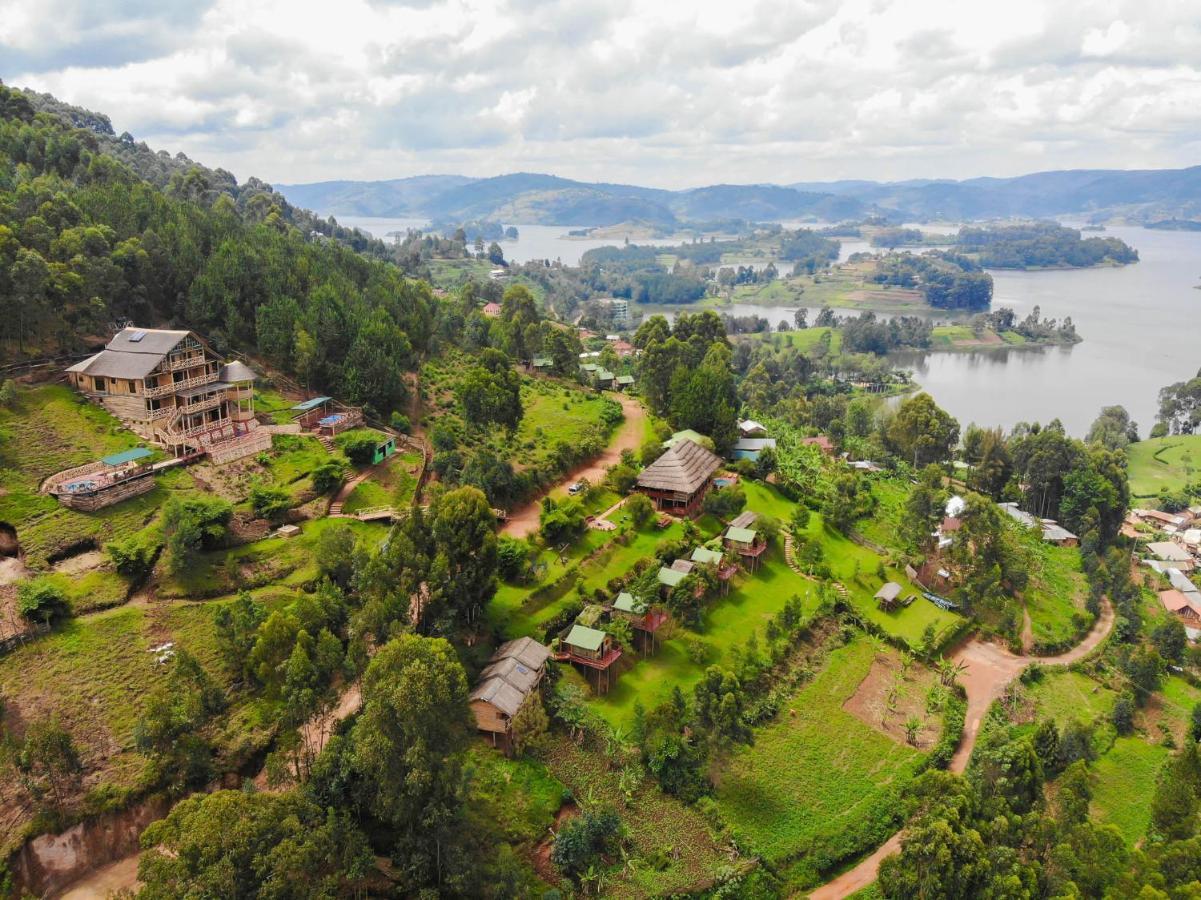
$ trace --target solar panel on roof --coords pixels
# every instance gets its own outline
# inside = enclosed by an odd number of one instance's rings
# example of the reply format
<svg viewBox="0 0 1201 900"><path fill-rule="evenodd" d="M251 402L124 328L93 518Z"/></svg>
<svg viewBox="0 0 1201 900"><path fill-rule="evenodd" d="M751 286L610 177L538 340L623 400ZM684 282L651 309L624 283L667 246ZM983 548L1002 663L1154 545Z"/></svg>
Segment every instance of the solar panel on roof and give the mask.
<svg viewBox="0 0 1201 900"><path fill-rule="evenodd" d="M130 342L140 342L146 336L146 332L142 330L138 330L133 333L130 337Z"/></svg>

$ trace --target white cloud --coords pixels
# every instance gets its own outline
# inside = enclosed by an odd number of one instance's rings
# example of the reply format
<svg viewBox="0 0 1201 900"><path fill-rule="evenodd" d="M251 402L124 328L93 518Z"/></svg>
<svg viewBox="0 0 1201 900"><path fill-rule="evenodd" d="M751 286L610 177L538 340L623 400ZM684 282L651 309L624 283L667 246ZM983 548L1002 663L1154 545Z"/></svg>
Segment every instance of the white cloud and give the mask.
<svg viewBox="0 0 1201 900"><path fill-rule="evenodd" d="M170 152L181 150L209 164L279 182L340 178L386 178L454 171L477 175L521 170L676 187L709 183L1016 174L1040 168L1178 166L1196 163L1201 140L1201 25L1185 4L1140 0L1010 0L1000 5L953 0L698 0L410 0L394 3L359 0L213 0L210 6L143 0L0 0L0 76L109 114L115 126Z"/></svg>

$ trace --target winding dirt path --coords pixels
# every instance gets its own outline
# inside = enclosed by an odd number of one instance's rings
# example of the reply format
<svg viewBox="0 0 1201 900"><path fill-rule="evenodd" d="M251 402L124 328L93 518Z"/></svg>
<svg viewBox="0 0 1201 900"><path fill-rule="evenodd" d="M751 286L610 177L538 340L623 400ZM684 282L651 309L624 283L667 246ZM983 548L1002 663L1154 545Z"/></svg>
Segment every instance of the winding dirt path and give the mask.
<svg viewBox="0 0 1201 900"><path fill-rule="evenodd" d="M1112 605L1106 599L1101 614L1088 635L1074 648L1058 656L1046 657L1018 656L999 645L972 638L961 646L952 656L953 660L968 667L958 677L968 696L963 737L949 767L953 773L962 773L966 768L975 744L983 718L992 702L1000 698L1008 684L1018 677L1026 666L1036 661L1046 665L1069 665L1087 656L1107 637L1113 626L1115 614ZM866 887L876 880L881 862L888 856L900 851L902 834L898 832L856 866L809 894L810 900L840 900Z"/></svg>
<svg viewBox="0 0 1201 900"><path fill-rule="evenodd" d="M538 530L542 498L555 490L562 489L580 479L587 479L594 485L603 479L609 467L619 462L624 450L638 450L642 443L646 412L640 401L631 396L619 393L615 397L621 404L625 417L616 434L602 453L592 461L581 465L569 473L554 487L541 493L531 501L510 513L499 533L518 538L529 536Z"/></svg>

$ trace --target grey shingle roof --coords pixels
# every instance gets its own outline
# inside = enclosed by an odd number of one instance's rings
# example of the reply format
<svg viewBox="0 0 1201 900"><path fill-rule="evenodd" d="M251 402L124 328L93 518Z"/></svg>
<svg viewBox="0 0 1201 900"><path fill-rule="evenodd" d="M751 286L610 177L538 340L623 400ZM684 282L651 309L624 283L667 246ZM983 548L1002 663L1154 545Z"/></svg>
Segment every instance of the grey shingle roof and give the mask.
<svg viewBox="0 0 1201 900"><path fill-rule="evenodd" d="M238 360L234 360L221 367L218 377L220 381L230 383L235 383L255 380L256 376L255 372L248 366L244 363Z"/></svg>
<svg viewBox="0 0 1201 900"><path fill-rule="evenodd" d="M705 448L689 440L681 440L669 449L638 476L638 484L640 488L691 494L701 488L722 465L721 459Z"/></svg>
<svg viewBox="0 0 1201 900"><path fill-rule="evenodd" d="M140 379L151 373L161 360L161 356L151 354L119 352L106 349L85 361L72 366L66 371L84 373L93 376L113 378Z"/></svg>
<svg viewBox="0 0 1201 900"><path fill-rule="evenodd" d="M122 330L107 344L106 349L116 351L157 355L161 357L170 352L189 332L185 330L150 329L130 327ZM132 340L138 334L143 336L138 340Z"/></svg>
<svg viewBox="0 0 1201 900"><path fill-rule="evenodd" d="M894 600L900 595L902 588L898 583L890 581L884 584L875 595L875 599L883 600L887 602Z"/></svg>
<svg viewBox="0 0 1201 900"><path fill-rule="evenodd" d="M751 510L746 510L730 521L729 527L734 528L743 528L748 529L753 526L758 517L757 513Z"/></svg>
<svg viewBox="0 0 1201 900"><path fill-rule="evenodd" d="M122 330L109 341L104 350L90 358L68 368L68 372L84 373L93 376L134 379L144 378L191 332L183 330L146 329L129 327Z"/></svg>
<svg viewBox="0 0 1201 900"><path fill-rule="evenodd" d="M550 649L529 637L523 637L503 643L492 656L489 662L495 662L508 658L515 658L531 669L537 669L544 665L550 654Z"/></svg>
<svg viewBox="0 0 1201 900"><path fill-rule="evenodd" d="M499 677L488 678L474 689L469 697L472 701L481 700L491 704L507 716L512 717L519 711L527 695Z"/></svg>
<svg viewBox="0 0 1201 900"><path fill-rule="evenodd" d="M507 716L513 717L521 707L529 693L536 687L550 652L545 646L525 636L502 644L493 655L488 666L482 672L480 681L468 698L473 701L480 700L491 704Z"/></svg>

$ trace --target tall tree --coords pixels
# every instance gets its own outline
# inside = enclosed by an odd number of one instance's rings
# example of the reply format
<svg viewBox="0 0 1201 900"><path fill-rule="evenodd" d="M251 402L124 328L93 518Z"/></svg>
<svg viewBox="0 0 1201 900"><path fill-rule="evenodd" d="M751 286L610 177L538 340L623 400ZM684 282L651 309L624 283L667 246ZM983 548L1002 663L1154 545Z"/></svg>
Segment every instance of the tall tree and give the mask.
<svg viewBox="0 0 1201 900"><path fill-rule="evenodd" d="M367 783L367 797L372 813L389 826L394 837L392 857L399 865L408 892L442 883L448 851L461 837L464 793L463 755L472 733L466 676L451 645L443 639L403 635L384 646L370 662L363 680L363 709L354 731L355 766Z"/></svg>
<svg viewBox="0 0 1201 900"><path fill-rule="evenodd" d="M917 468L930 464L949 460L959 437L959 425L955 419L936 405L932 397L924 392L907 399L903 402L887 428L885 437L890 447L899 457Z"/></svg>

